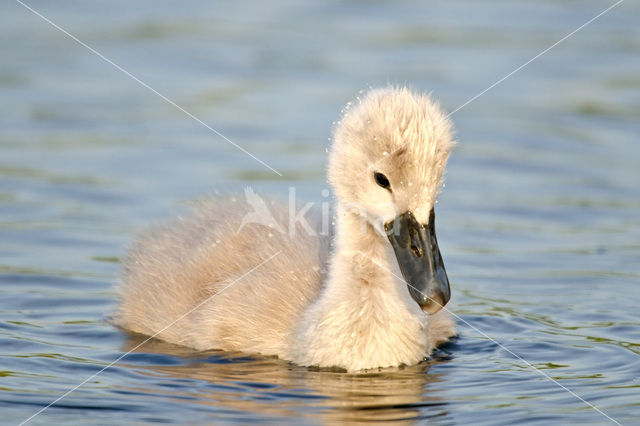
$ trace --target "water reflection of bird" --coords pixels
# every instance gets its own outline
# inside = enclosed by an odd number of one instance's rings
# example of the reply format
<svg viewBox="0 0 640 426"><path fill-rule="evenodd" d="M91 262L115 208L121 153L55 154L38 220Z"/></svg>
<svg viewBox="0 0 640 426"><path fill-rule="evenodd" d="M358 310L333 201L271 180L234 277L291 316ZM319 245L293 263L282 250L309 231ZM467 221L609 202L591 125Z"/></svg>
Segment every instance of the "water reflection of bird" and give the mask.
<svg viewBox="0 0 640 426"><path fill-rule="evenodd" d="M439 309L449 300L449 285L435 235L434 204L452 144L449 121L427 96L416 94L402 87L373 90L353 106L348 106L335 131L327 172L337 198L334 248L330 253L328 237L307 232L297 221L286 233L275 233L259 223L248 223L236 234L242 217L254 210L234 199L201 201L189 217L149 230L133 245L125 264L120 306L114 317L115 323L124 328L197 349L218 349L275 355L306 366L339 367L352 371L380 367L416 364L456 332L448 312ZM274 205L268 209L279 224L289 224L287 207Z"/></svg>
<svg viewBox="0 0 640 426"><path fill-rule="evenodd" d="M350 374L336 371L311 369L295 366L273 357L247 357L244 353L215 351L195 352L186 348L155 340L136 349L145 338L141 336L130 336L123 350L143 351L148 354L162 354L166 359L153 355L146 362L144 356L137 357L135 364L127 365L126 359L119 363L120 367L130 367L147 377L160 377L164 385L159 388L153 379L136 380L133 386L135 391L179 401L183 404L195 403L199 412L208 405L217 421L236 421L240 418L245 422L253 418L269 421L289 423L293 417L304 423L305 416L314 423L355 423L389 421L399 421L409 424L433 418L446 422L449 414L446 400L442 399L438 386L443 380L444 373L430 373L431 366L444 361L425 362L400 369L396 368L384 369L375 372ZM121 384L122 390L126 392L126 384Z"/></svg>

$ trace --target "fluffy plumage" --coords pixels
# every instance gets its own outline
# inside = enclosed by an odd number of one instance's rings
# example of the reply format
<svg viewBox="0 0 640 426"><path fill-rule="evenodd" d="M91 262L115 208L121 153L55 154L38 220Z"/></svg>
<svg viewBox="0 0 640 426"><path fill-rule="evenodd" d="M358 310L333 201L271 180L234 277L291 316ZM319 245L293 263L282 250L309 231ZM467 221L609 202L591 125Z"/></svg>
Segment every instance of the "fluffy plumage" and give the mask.
<svg viewBox="0 0 640 426"><path fill-rule="evenodd" d="M337 197L334 248L330 253L330 237L321 235L319 222L311 236L299 223L291 233L288 207L271 202L267 207L276 224L271 227L241 219L255 212L255 193L248 203L233 199L212 199L200 202L188 217L148 230L138 238L126 258L120 294L121 303L114 317L115 323L124 328L175 343L199 349L237 350L278 356L302 365L345 368L350 371L418 363L436 347L455 333L454 324L446 310L427 315L410 296L381 225L409 209L421 223L426 223L440 187L440 182L452 144L450 124L437 105L424 95L414 94L404 87L371 90L359 103L348 108L336 128L329 163L329 179ZM373 171L384 173L393 185L393 192L380 187L373 179ZM166 326L190 310L194 310L164 330ZM274 254L273 259L255 268Z"/></svg>

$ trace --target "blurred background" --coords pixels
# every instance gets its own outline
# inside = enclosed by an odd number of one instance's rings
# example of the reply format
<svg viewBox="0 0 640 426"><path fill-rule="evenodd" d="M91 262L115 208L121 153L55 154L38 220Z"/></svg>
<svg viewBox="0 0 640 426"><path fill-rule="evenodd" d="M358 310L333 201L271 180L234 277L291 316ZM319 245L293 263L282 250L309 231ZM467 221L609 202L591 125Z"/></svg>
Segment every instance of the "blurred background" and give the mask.
<svg viewBox="0 0 640 426"><path fill-rule="evenodd" d="M18 424L134 346L135 341L106 322L114 306L121 257L138 229L182 211L191 199L216 192L239 193L250 185L263 197L285 198L293 185L302 201L323 201L327 149L332 127L345 103L367 88L396 84L431 93L451 112L610 6L608 1L332 1L319 3L277 2L27 1L38 12L283 174L276 174L13 0L0 4L0 364L0 407L4 421ZM438 237L454 292L449 308L459 316L460 337L419 366L357 375L308 370L274 359L213 352L196 353L159 342L148 343L29 422L35 424L58 422L90 423L251 421L298 422L397 420L442 423L587 423L632 422L640 417L640 289L640 143L640 5L627 0L451 116L459 142L450 159L446 186L438 205ZM465 320L601 410L597 411L470 327Z"/></svg>

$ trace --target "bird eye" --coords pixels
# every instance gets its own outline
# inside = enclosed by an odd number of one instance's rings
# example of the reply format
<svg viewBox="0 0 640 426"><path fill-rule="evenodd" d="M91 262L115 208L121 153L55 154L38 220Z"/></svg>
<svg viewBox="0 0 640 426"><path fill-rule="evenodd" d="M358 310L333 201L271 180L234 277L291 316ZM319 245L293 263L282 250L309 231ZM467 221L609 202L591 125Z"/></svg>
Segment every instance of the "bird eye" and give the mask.
<svg viewBox="0 0 640 426"><path fill-rule="evenodd" d="M374 178L377 184L382 187L390 190L390 183L388 179L384 174L377 172L374 173Z"/></svg>

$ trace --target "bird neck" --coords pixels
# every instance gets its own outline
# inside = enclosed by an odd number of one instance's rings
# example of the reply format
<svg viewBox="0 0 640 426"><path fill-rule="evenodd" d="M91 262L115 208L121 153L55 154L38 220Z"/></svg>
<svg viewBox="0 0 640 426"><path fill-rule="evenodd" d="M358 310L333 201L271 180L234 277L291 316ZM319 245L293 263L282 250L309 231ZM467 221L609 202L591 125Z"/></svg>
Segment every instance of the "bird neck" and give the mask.
<svg viewBox="0 0 640 426"><path fill-rule="evenodd" d="M338 204L337 211L335 248L331 260L328 286L335 286L346 287L345 281L348 281L348 287L356 289L363 286L387 284L393 280L390 273L391 267L384 238L376 232L372 225L362 216L356 212L348 210Z"/></svg>
<svg viewBox="0 0 640 426"><path fill-rule="evenodd" d="M335 247L330 263L328 279L318 298L302 316L296 335L296 348L290 359L305 365L336 365L351 370L404 363L409 364L417 362L424 356L426 348L426 317L409 295L405 284L395 278L391 273L398 265L390 265L390 256L385 239L375 231L371 225L355 213L349 212L338 205Z"/></svg>

